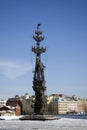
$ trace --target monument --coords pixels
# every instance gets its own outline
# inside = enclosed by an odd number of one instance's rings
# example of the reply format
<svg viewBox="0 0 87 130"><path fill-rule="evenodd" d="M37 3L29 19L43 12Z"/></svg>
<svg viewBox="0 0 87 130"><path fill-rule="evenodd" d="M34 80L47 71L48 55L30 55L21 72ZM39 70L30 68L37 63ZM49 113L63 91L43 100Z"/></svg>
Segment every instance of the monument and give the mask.
<svg viewBox="0 0 87 130"><path fill-rule="evenodd" d="M55 115L48 115L47 112L47 101L45 93L46 89L45 82L46 84L44 72L45 67L41 60L41 54L46 52L46 47L44 47L40 45L43 40L44 40L44 36L42 36L42 31L40 29L41 24L37 24L37 28L35 32L35 36L34 34L33 38L36 42L36 46L32 47L32 52L34 52L36 56L35 67L34 71L33 84L33 89L35 93L35 99L34 110L34 114L30 115L23 116L23 117L19 119L24 120L51 120L58 119L60 118L53 116Z"/></svg>
<svg viewBox="0 0 87 130"><path fill-rule="evenodd" d="M44 71L45 67L41 60L41 54L44 53L45 53L46 49L46 47L41 47L40 45L42 40L43 42L44 38L42 35L42 31L40 31L39 26L40 28L40 24L37 25L37 30L35 31L35 35L33 37L36 42L36 46L32 47L32 51L36 54L36 60L34 73L33 84L33 89L35 92L35 100L34 113L37 115L42 115L46 114L46 110L47 102L45 92L46 91L45 80Z"/></svg>

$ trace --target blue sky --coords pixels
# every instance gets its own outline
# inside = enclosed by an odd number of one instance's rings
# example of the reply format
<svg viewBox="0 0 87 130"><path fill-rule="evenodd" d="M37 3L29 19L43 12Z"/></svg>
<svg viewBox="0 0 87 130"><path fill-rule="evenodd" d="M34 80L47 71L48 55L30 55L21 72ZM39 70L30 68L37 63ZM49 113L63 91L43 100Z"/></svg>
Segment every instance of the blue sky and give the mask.
<svg viewBox="0 0 87 130"><path fill-rule="evenodd" d="M0 99L4 98L13 97L17 94L22 95L27 92L31 95L34 94L32 87L33 75L32 70L34 69L35 55L31 51L31 47L35 45L35 42L32 37L38 23L41 23L41 29L43 32L44 37L45 35L45 40L41 44L42 46L46 46L47 48L46 54L43 54L42 59L45 66L46 64L45 75L47 90L47 94L49 95L53 93L63 93L70 96L74 94L81 98L87 98L87 0L0 0Z"/></svg>

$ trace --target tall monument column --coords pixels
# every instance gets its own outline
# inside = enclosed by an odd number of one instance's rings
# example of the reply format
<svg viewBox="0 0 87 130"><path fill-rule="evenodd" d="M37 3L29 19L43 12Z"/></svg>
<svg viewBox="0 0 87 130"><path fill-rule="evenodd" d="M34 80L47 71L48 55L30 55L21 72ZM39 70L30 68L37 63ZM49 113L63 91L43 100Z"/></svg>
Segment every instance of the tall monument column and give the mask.
<svg viewBox="0 0 87 130"><path fill-rule="evenodd" d="M41 60L41 54L44 53L45 53L46 49L46 47L41 47L40 45L42 40L43 42L44 38L42 35L42 31L40 31L40 23L39 25L38 23L37 28L35 32L35 36L34 34L33 38L36 42L36 46L32 47L32 51L35 53L36 57L35 67L33 81L33 89L35 92L35 100L34 113L37 115L44 115L46 114L46 110L47 102L45 92L46 91L45 80L44 71L45 67Z"/></svg>
<svg viewBox="0 0 87 130"><path fill-rule="evenodd" d="M47 111L47 99L45 93L46 89L45 82L46 84L45 79L44 71L45 67L44 64L42 62L41 58L41 54L45 53L46 51L46 47L44 47L40 45L42 43L40 42L44 40L44 37L42 35L42 31L40 30L40 26L42 25L38 24L37 27L37 28L33 37L33 38L36 42L36 46L32 47L32 51L34 52L36 57L35 66L33 80L33 89L35 93L35 99L34 110L34 114L30 115L25 115L19 119L22 120L49 120L60 119L56 116L52 115L46 115L48 114Z"/></svg>

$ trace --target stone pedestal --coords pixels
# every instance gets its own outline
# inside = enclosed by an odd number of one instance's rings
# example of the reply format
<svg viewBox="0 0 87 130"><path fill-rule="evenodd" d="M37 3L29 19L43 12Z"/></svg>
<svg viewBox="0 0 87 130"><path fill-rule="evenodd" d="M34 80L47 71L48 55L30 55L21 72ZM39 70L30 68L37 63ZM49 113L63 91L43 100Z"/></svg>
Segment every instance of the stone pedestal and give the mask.
<svg viewBox="0 0 87 130"><path fill-rule="evenodd" d="M43 121L50 120L56 120L61 119L59 117L51 115L28 115L21 117L20 120L39 120Z"/></svg>

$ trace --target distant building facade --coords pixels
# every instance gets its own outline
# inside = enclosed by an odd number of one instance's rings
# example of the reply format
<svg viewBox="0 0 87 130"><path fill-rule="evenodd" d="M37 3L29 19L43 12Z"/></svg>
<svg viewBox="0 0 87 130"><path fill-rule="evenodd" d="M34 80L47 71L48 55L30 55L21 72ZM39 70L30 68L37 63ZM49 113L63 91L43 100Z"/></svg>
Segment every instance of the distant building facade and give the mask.
<svg viewBox="0 0 87 130"><path fill-rule="evenodd" d="M49 102L48 107L48 113L51 114L56 114L54 115L61 114L66 114L67 112L67 102L65 98L64 97L60 97L60 95L55 95L57 96L54 95L53 97L53 94L51 98L50 96L51 102Z"/></svg>
<svg viewBox="0 0 87 130"><path fill-rule="evenodd" d="M15 116L15 110L13 108L13 110L10 108L6 106L4 106L0 108L0 116Z"/></svg>
<svg viewBox="0 0 87 130"><path fill-rule="evenodd" d="M59 94L54 94L52 95L48 98L48 113L51 114L66 114L73 113L71 114L78 113L87 113L87 100L78 99L75 95L71 97L66 96L62 94L57 95Z"/></svg>
<svg viewBox="0 0 87 130"><path fill-rule="evenodd" d="M6 106L6 101L4 100L0 100L0 108L4 106Z"/></svg>
<svg viewBox="0 0 87 130"><path fill-rule="evenodd" d="M27 94L29 93L25 93L25 95L20 97L17 95L13 98L9 98L7 101L6 105L11 107L15 107L15 111L16 115L25 115L34 113L34 109L32 107L32 98Z"/></svg>
<svg viewBox="0 0 87 130"><path fill-rule="evenodd" d="M62 94L53 94L48 97L47 98L47 113L49 114L53 114L55 115L60 114L79 113L87 113L87 100L77 98L74 94L72 97L69 97L69 96ZM23 115L34 114L34 110L35 96L29 96L28 93L25 93L25 95L20 97L17 95L13 98L9 98L6 103L6 101L2 101L0 102L1 104L0 106L2 107L7 106L7 107L9 106L11 111L15 111L15 115ZM2 110L1 113L3 112Z"/></svg>
<svg viewBox="0 0 87 130"><path fill-rule="evenodd" d="M82 99L78 99L77 104L78 109L78 113L87 113L87 100Z"/></svg>
<svg viewBox="0 0 87 130"><path fill-rule="evenodd" d="M22 100L19 98L21 97L15 96L15 98L9 98L7 101L6 105L11 107L15 107L16 116L17 115L22 115Z"/></svg>

